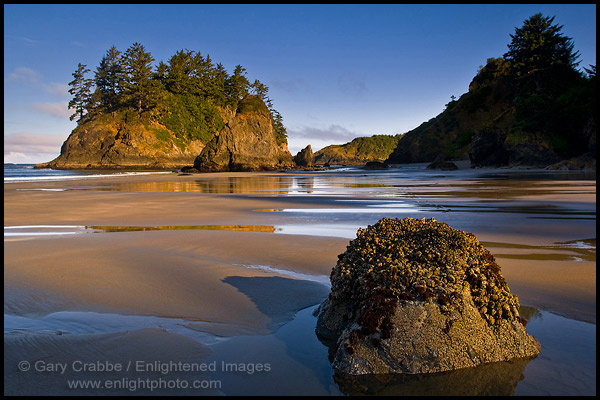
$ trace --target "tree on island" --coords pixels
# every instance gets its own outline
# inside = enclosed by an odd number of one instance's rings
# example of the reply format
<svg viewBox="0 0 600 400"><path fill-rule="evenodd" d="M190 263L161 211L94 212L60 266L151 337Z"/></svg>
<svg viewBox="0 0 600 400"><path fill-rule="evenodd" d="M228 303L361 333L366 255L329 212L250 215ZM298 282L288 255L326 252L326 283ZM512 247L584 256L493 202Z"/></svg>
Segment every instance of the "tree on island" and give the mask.
<svg viewBox="0 0 600 400"><path fill-rule="evenodd" d="M225 83L225 90L231 104L236 107L240 100L244 98L249 93L248 89L250 84L246 76L246 69L240 65L237 65L234 70L234 74L227 79Z"/></svg>
<svg viewBox="0 0 600 400"><path fill-rule="evenodd" d="M153 71L152 64L154 57L139 43L134 43L123 54L113 45L102 58L95 72L94 79L85 79L85 73L89 72L82 64L74 74L75 80L69 84L74 87L69 91L74 97L69 104L69 108L75 108L76 112L71 118L79 117L78 122L83 123L95 116L110 112L112 118L124 118L128 111L136 111L139 121L155 121L164 126L178 138L184 146L189 140L200 140L205 143L224 126L220 109L227 108L235 110L242 99L253 92L258 95L267 105L272 117L278 143L287 143L287 133L283 124L281 115L273 106L268 96L268 87L256 79L252 85L246 75L246 69L240 65L235 66L233 74L229 74L221 63L214 64L209 55L204 56L199 52L185 49L177 52L166 62L160 61Z"/></svg>
<svg viewBox="0 0 600 400"><path fill-rule="evenodd" d="M151 79L153 75L151 63L155 60L150 53L145 51L144 46L138 43L134 43L125 53L123 58L123 62L126 75L125 75L123 95L125 101L130 101L137 110L140 119L143 110L148 109L154 103L156 88L155 82Z"/></svg>
<svg viewBox="0 0 600 400"><path fill-rule="evenodd" d="M85 74L90 71L85 64L79 63L77 70L72 74L75 79L68 84L73 87L68 92L75 97L68 103L68 109L75 108L75 113L69 117L72 120L79 115L78 121L82 120L84 116L89 111L92 96L91 93L91 89L94 82L90 79L86 79Z"/></svg>
<svg viewBox="0 0 600 400"><path fill-rule="evenodd" d="M120 58L121 52L113 45L102 58L100 64L95 73L95 77L94 81L96 88L97 107L103 107L108 110L110 110L117 105L118 97L123 89L123 84L125 77L123 68L120 62Z"/></svg>

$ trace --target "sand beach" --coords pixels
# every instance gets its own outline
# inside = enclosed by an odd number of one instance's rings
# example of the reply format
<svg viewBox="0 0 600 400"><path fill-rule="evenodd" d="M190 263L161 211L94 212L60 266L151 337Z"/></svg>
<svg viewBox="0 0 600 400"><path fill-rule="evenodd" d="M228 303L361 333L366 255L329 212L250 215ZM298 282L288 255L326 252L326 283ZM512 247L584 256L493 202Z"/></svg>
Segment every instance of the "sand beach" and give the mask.
<svg viewBox="0 0 600 400"><path fill-rule="evenodd" d="M583 326L586 332L596 331L595 179L505 170L492 172L464 170L450 172L379 171L287 172L190 174L168 173L4 184L4 226L5 394L95 394L297 394L312 387L307 394L334 395L343 393L331 380L324 345L318 373L292 349L313 338L281 339L288 346L280 350L272 341L300 318L310 324L310 308L319 304L329 294L328 275L357 229L384 217L432 217L474 234L494 254L513 293L518 294L521 305ZM568 384L576 394L595 392L595 339L592 377L578 377ZM101 382L102 387L72 387L91 380ZM534 393L540 378L525 376ZM540 368L548 373L559 367L551 365ZM165 368L145 368L141 361Z"/></svg>

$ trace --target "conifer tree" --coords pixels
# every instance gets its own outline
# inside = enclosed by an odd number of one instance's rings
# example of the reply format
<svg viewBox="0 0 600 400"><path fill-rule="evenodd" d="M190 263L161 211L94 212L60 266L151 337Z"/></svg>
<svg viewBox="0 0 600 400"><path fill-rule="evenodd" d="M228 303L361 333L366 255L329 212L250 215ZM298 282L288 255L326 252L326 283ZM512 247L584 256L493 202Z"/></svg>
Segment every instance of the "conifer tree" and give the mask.
<svg viewBox="0 0 600 400"><path fill-rule="evenodd" d="M85 74L91 71L85 67L86 65L79 63L77 69L73 74L74 80L68 83L71 88L68 92L75 97L68 104L69 109L73 108L76 112L69 117L71 121L79 115L78 122L82 120L85 114L89 113L91 102L91 89L94 82L90 79L86 79Z"/></svg>
<svg viewBox="0 0 600 400"><path fill-rule="evenodd" d="M155 99L156 91L156 81L152 79L153 75L151 63L155 60L150 53L145 51L144 46L138 43L135 43L125 51L122 62L125 70L124 91L125 96L137 110L140 118L143 110L150 108Z"/></svg>
<svg viewBox="0 0 600 400"><path fill-rule="evenodd" d="M168 67L163 61L160 61L160 62L156 68L156 70L153 78L157 81L164 87L166 86L166 82Z"/></svg>
<svg viewBox="0 0 600 400"><path fill-rule="evenodd" d="M178 94L189 93L191 90L191 83L190 81L193 68L192 63L194 56L194 52L187 50L180 50L173 55L170 59L166 71L167 71L166 80L167 89L173 93Z"/></svg>
<svg viewBox="0 0 600 400"><path fill-rule="evenodd" d="M121 93L124 77L124 72L120 58L121 52L117 50L115 46L112 46L103 57L95 74L95 81L96 89L99 94L99 101L101 105L110 110L117 104L119 94Z"/></svg>
<svg viewBox="0 0 600 400"><path fill-rule="evenodd" d="M525 21L522 28L516 28L514 35L510 34L512 41L508 46L509 50L503 57L511 62L513 71L519 76L525 75L559 65L575 69L578 64L577 60L579 53L573 51L574 47L572 40L561 33L562 25L553 24L554 18L543 17L541 13L537 13Z"/></svg>
<svg viewBox="0 0 600 400"><path fill-rule="evenodd" d="M245 75L246 69L240 65L237 65L234 70L234 73L226 80L225 85L226 93L229 100L232 105L236 106L239 101L245 97L248 93L249 82Z"/></svg>
<svg viewBox="0 0 600 400"><path fill-rule="evenodd" d="M209 73L207 65L207 60L202 56L200 52L195 52L192 54L191 65L191 71L190 75L191 79L191 92L196 95L204 98L208 96L209 92L208 85L209 87L208 77ZM209 61L210 64L210 58Z"/></svg>
<svg viewBox="0 0 600 400"><path fill-rule="evenodd" d="M273 122L277 141L278 145L283 143L287 144L287 131L283 123L283 119L280 113L271 107L270 111L273 118Z"/></svg>
<svg viewBox="0 0 600 400"><path fill-rule="evenodd" d="M212 89L211 96L217 105L225 106L226 102L226 82L228 79L228 74L226 70L222 64L218 63L215 68L211 88Z"/></svg>
<svg viewBox="0 0 600 400"><path fill-rule="evenodd" d="M255 92L254 93L261 97L262 101L266 101L267 95L269 88L258 80L255 80L253 84L250 85L251 89Z"/></svg>

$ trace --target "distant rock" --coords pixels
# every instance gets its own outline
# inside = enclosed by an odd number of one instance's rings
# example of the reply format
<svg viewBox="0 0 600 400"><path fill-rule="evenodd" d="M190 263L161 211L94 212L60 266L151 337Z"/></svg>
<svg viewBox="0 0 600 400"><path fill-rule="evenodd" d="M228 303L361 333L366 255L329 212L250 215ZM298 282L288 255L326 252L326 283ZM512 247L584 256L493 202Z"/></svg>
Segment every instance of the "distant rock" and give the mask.
<svg viewBox="0 0 600 400"><path fill-rule="evenodd" d="M338 373L353 375L378 374L426 374L454 370L493 362L538 356L540 349L539 341L527 334L520 315L518 298L512 295L493 257L477 240L474 235L453 229L446 224L430 219L384 219L365 229L359 229L356 239L352 240L331 273L332 288L329 297L316 311L318 317L316 331L318 336L330 345L333 368Z"/></svg>
<svg viewBox="0 0 600 400"><path fill-rule="evenodd" d="M259 96L251 95L241 101L235 114L225 125L219 133L215 135L202 151L194 160L194 168L203 172L273 170L293 167L292 157L286 146L277 144L273 122L270 112Z"/></svg>
<svg viewBox="0 0 600 400"><path fill-rule="evenodd" d="M506 150L503 145L506 138L506 134L496 132L487 130L482 130L474 133L468 153L472 167L492 167L508 165L508 155Z"/></svg>
<svg viewBox="0 0 600 400"><path fill-rule="evenodd" d="M584 154L584 155L566 160L564 160L546 167L545 169L550 170L577 170L596 171L596 158L589 154Z"/></svg>
<svg viewBox="0 0 600 400"><path fill-rule="evenodd" d="M507 134L488 130L483 130L477 132L473 137L469 150L469 156L472 167L492 167L515 166L544 167L551 165L560 161L560 156L553 150L547 146L541 143L533 143L529 142L513 143L507 140Z"/></svg>
<svg viewBox="0 0 600 400"><path fill-rule="evenodd" d="M382 162L378 161L369 161L364 165L363 169L370 170L384 170L388 168L388 165Z"/></svg>
<svg viewBox="0 0 600 400"><path fill-rule="evenodd" d="M518 143L520 144L505 143L504 146L508 155L508 166L526 166L542 168L560 161L561 157L554 151L550 148L542 144L532 143Z"/></svg>
<svg viewBox="0 0 600 400"><path fill-rule="evenodd" d="M185 173L190 173L188 174L195 173L199 173L200 171L191 166L185 166L180 169L180 172Z"/></svg>
<svg viewBox="0 0 600 400"><path fill-rule="evenodd" d="M445 159L444 157L440 155L431 163L425 168L429 169L438 170L448 171L457 170L458 166L453 162Z"/></svg>
<svg viewBox="0 0 600 400"><path fill-rule="evenodd" d="M352 165L356 166L364 164L371 161L378 161L383 162L391 153L401 139L403 135L375 135L368 137L358 137L347 143L342 145L333 145L327 146L315 153L315 163L326 165Z"/></svg>
<svg viewBox="0 0 600 400"><path fill-rule="evenodd" d="M304 167L309 167L313 165L314 163L314 156L311 145L309 144L296 155L293 160L297 166Z"/></svg>

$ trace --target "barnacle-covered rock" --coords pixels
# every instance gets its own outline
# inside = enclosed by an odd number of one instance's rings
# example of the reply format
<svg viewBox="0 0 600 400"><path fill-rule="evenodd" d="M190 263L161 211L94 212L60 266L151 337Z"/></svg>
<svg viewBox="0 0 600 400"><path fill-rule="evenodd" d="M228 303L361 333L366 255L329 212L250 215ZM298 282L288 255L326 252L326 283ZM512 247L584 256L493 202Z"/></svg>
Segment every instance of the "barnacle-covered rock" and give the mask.
<svg viewBox="0 0 600 400"><path fill-rule="evenodd" d="M398 373L433 373L474 366L485 363L537 356L540 350L539 342L527 333L519 313L519 299L511 293L492 254L482 246L473 234L458 230L434 219L399 219L385 218L366 229L358 229L356 240L352 240L344 253L338 256L338 261L330 276L332 287L329 297L316 311L318 318L316 331L319 337L332 343L333 365L336 371L352 375Z"/></svg>

